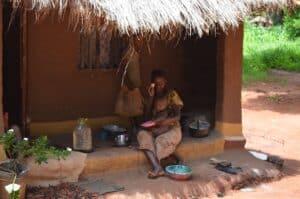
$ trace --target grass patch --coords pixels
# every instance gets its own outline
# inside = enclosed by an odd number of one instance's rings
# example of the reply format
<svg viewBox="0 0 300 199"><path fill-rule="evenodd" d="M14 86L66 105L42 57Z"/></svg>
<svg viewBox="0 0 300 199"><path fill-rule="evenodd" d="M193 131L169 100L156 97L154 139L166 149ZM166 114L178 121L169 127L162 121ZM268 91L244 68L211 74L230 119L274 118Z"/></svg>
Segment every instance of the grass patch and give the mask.
<svg viewBox="0 0 300 199"><path fill-rule="evenodd" d="M280 96L278 94L274 94L274 95L267 96L267 98L270 102L277 103L280 101Z"/></svg>
<svg viewBox="0 0 300 199"><path fill-rule="evenodd" d="M279 69L283 70L300 72L300 38L293 40L289 39L288 35L285 30L282 26L275 26L268 28L257 26L247 23L245 23L244 48L243 51L244 56L243 71L243 79L245 83L250 81L265 80L267 77L267 73L268 69Z"/></svg>

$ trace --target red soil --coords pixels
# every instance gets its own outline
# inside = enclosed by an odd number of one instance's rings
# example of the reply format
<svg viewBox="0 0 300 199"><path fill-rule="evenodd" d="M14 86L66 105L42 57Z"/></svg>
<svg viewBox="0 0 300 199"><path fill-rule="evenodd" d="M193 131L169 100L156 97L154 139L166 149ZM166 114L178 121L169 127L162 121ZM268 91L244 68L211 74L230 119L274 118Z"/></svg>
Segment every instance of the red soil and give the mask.
<svg viewBox="0 0 300 199"><path fill-rule="evenodd" d="M242 92L243 120L243 132L247 140L246 148L255 149L272 154L280 156L285 159L285 166L284 170L285 176L282 180L258 186L249 192L243 192L241 191L233 192L225 197L228 198L277 198L300 198L300 110L300 74L283 72L277 71L273 71L271 75L273 81L253 83L245 87Z"/></svg>

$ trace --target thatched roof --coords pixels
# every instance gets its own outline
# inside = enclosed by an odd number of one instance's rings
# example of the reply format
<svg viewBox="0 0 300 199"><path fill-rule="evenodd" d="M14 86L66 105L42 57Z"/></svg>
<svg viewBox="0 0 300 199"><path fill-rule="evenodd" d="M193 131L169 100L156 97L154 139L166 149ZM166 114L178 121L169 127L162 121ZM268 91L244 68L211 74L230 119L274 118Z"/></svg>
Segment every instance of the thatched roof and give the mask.
<svg viewBox="0 0 300 199"><path fill-rule="evenodd" d="M293 2L295 5L300 6L300 0L293 0Z"/></svg>
<svg viewBox="0 0 300 199"><path fill-rule="evenodd" d="M66 16L70 17L70 21L75 27L79 27L85 31L90 31L96 28L99 29L108 27L118 31L121 34L125 34L129 35L136 34L145 36L150 35L163 35L168 37L180 34L184 28L187 34L195 33L202 37L202 34L218 28L225 31L232 27L237 27L241 20L251 13L252 9L261 8L279 9L291 5L294 0L9 0L13 2L15 7L22 7L36 12L38 18L56 10L60 17Z"/></svg>

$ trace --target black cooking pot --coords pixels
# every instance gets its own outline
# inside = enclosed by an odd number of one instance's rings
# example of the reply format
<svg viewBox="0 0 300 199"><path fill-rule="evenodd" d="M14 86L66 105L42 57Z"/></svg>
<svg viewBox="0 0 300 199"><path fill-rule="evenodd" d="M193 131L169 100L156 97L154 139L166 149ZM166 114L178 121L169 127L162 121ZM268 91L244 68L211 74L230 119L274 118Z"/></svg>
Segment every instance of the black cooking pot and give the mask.
<svg viewBox="0 0 300 199"><path fill-rule="evenodd" d="M199 120L195 121L189 124L189 132L191 137L201 138L206 137L207 137L209 133L210 123L209 123L205 121L204 121Z"/></svg>

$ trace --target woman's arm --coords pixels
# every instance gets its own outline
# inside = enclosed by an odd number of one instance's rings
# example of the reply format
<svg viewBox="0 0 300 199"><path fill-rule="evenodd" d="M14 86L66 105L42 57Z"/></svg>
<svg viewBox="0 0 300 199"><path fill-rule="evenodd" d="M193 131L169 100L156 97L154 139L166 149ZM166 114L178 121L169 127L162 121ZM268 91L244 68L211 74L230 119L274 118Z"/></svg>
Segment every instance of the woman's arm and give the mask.
<svg viewBox="0 0 300 199"><path fill-rule="evenodd" d="M150 120L152 116L152 112L154 99L155 92L154 87L156 85L152 84L147 88L149 89L147 89L149 96L147 99L145 106L145 116L148 121L149 118Z"/></svg>
<svg viewBox="0 0 300 199"><path fill-rule="evenodd" d="M147 120L151 119L152 115L152 111L153 103L154 100L153 97L149 97L146 102L145 107L145 114L146 120Z"/></svg>

